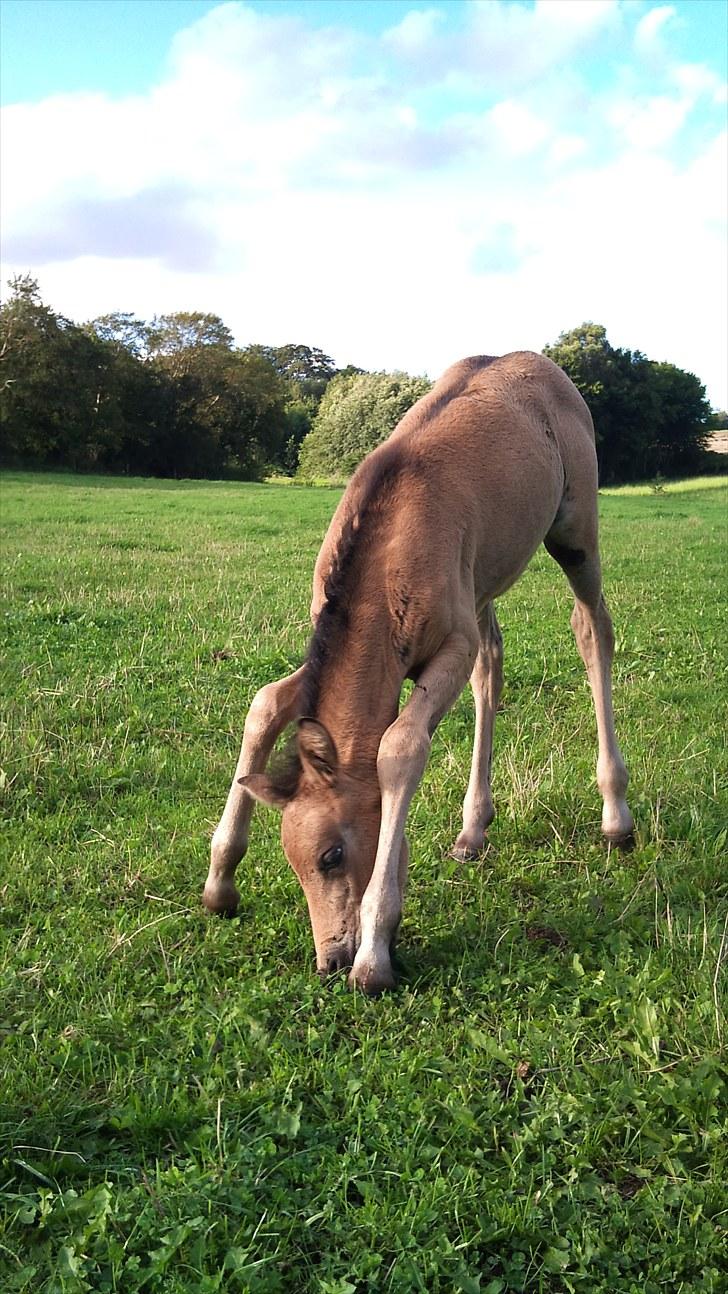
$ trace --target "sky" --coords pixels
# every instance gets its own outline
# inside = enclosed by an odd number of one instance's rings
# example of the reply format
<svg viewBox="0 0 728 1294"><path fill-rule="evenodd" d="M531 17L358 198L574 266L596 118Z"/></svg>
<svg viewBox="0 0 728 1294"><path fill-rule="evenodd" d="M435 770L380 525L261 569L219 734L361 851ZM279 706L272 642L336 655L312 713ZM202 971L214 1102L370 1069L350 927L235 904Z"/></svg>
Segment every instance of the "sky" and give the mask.
<svg viewBox="0 0 728 1294"><path fill-rule="evenodd" d="M240 345L297 342L322 348L338 364L436 375L463 355L540 348L587 319L606 325L609 341L697 373L714 407L728 407L726 265L726 2L714 0L289 0L2 0L0 227L3 283L15 272L37 277L44 301L77 323L118 309L146 318L180 309L220 314Z"/></svg>

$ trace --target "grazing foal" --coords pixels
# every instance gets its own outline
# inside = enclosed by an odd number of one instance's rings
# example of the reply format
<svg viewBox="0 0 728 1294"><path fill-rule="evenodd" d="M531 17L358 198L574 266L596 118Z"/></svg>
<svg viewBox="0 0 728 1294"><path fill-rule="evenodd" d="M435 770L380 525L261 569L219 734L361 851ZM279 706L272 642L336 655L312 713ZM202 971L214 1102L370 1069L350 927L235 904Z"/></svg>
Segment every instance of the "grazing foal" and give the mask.
<svg viewBox="0 0 728 1294"><path fill-rule="evenodd" d="M471 679L476 714L474 754L454 856L470 860L481 851L493 812L490 777L493 725L502 683L502 642L492 602L515 582L541 542L564 571L576 598L571 622L593 693L599 742L597 781L603 799L602 832L611 842L625 842L634 828L625 796L628 776L615 736L611 696L612 625L601 591L597 511L597 467L591 416L581 396L562 370L542 355L518 351L499 358L476 357L454 364L356 471L334 515L315 566L311 612L314 630L306 662L292 676L264 686L250 706L234 782L214 837L203 901L212 912L235 913L239 896L232 878L246 848L254 799L282 810L282 843L307 897L320 974L351 968L350 982L371 994L394 986L390 948L399 922L407 871L406 815L423 773L435 728ZM287 766L266 774L266 763L277 737L293 720L299 723ZM416 686L400 711L401 687L408 677Z"/></svg>

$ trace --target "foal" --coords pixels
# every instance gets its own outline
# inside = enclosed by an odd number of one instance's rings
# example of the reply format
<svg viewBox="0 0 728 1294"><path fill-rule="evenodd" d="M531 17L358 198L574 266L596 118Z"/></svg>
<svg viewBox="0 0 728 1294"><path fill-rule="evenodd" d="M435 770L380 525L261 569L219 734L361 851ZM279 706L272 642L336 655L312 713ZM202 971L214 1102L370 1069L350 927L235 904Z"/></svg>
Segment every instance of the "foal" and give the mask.
<svg viewBox="0 0 728 1294"><path fill-rule="evenodd" d="M591 684L598 732L597 782L603 799L602 832L615 844L629 839L634 823L625 798L628 776L615 736L611 696L612 625L601 591L597 509L597 467L591 414L565 373L544 356L518 351L499 358L476 357L454 364L356 471L334 515L315 565L311 612L314 628L306 663L292 675L261 688L247 714L240 757L221 821L214 834L203 903L213 912L235 913L239 897L233 877L246 846L254 799L282 810L282 844L307 897L320 974L351 968L349 982L372 994L394 986L390 947L400 919L407 869L406 815L426 765L434 729L471 679L476 713L474 754L454 856L469 860L481 852L494 813L490 785L493 724L502 684L502 642L492 602L519 578L541 541L566 574L576 599L571 623ZM286 767L266 774L266 762L279 733L298 720L294 747ZM416 685L400 713L401 687L408 677Z"/></svg>

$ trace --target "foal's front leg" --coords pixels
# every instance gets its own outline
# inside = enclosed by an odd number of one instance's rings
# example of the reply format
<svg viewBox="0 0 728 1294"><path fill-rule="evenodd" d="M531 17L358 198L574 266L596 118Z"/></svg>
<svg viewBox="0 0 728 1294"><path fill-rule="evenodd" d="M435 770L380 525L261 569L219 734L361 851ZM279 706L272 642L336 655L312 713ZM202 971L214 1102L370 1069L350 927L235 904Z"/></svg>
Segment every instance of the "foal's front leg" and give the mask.
<svg viewBox="0 0 728 1294"><path fill-rule="evenodd" d="M377 770L382 800L381 825L373 873L362 900L360 914L361 938L349 982L370 994L394 987L390 948L401 916L401 895L399 883L399 869L407 813L411 800L424 772L431 744L431 736L440 720L457 698L470 676L477 650L477 635L474 625L472 634L452 634L420 676L411 696L399 717L385 732L381 740L377 760Z"/></svg>
<svg viewBox="0 0 728 1294"><path fill-rule="evenodd" d="M235 915L240 896L233 880L237 866L247 849L249 825L255 801L239 783L240 778L252 773L262 772L277 738L286 726L298 716L301 680L304 672L303 667L289 677L264 686L256 695L246 716L242 745L235 773L222 817L212 837L210 866L203 893L203 902L212 913Z"/></svg>

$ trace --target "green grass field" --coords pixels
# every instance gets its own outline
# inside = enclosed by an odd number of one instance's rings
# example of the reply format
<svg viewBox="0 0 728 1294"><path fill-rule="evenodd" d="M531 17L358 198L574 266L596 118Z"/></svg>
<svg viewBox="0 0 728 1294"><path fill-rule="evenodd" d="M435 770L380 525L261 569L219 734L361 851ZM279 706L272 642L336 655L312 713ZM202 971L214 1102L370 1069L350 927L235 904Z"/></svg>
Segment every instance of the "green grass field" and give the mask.
<svg viewBox="0 0 728 1294"><path fill-rule="evenodd" d="M277 817L260 809L243 866L239 920L208 919L199 902L210 834L227 795L246 707L259 686L293 668L305 651L312 565L338 492L267 485L195 484L9 474L2 480L5 652L1 792L6 831L0 881L0 1145L3 1228L0 1237L0 1288L5 1291L321 1294L579 1291L602 1294L717 1294L728 1289L728 1120L724 960L728 906L725 717L726 480L682 484L659 494L611 491L601 499L606 591L617 629L615 688L618 732L630 769L638 848L624 856L601 846L591 699L569 627L570 595L560 572L543 552L500 605L507 678L496 736L492 846L477 866L449 861L468 770L473 702L466 694L443 723L410 816L411 884L400 939L401 989L377 1001L317 982L304 899L280 851Z"/></svg>

